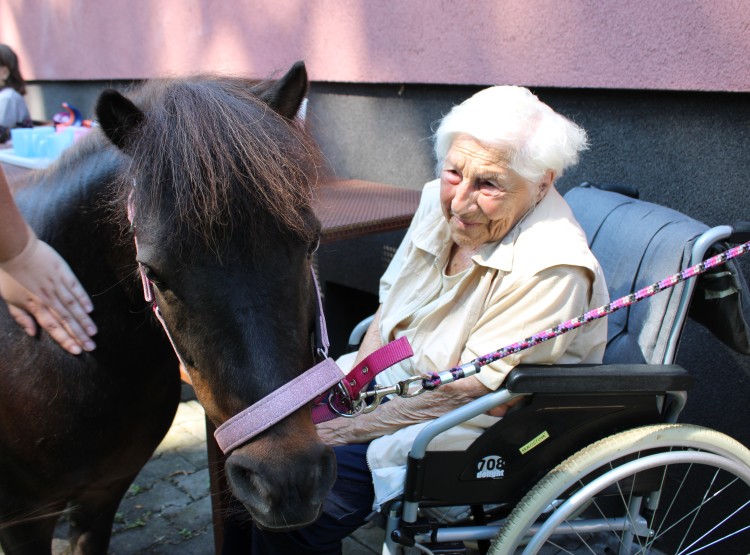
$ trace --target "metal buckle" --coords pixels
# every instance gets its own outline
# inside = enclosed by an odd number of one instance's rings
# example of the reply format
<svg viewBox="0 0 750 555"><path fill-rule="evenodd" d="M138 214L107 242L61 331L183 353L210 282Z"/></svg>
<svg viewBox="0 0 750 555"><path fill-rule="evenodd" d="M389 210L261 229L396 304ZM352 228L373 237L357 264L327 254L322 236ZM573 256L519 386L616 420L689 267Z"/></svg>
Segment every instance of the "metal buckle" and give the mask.
<svg viewBox="0 0 750 555"><path fill-rule="evenodd" d="M330 391L328 398L328 404L332 411L341 416L347 418L353 418L364 412L365 407L364 402L361 397L354 402L351 398L348 391L341 381ZM348 411L339 409L337 405L344 405L349 407Z"/></svg>
<svg viewBox="0 0 750 555"><path fill-rule="evenodd" d="M341 417L352 418L364 414L369 414L375 410L386 396L395 395L406 398L416 397L426 391L421 382L428 376L417 375L390 386L375 386L374 390L362 391L356 400L352 399L346 388L341 381L330 391L327 402L330 408ZM350 407L348 411L339 409L337 405ZM412 384L418 384L415 389Z"/></svg>
<svg viewBox="0 0 750 555"><path fill-rule="evenodd" d="M357 400L365 406L361 410L362 413L367 414L374 411L381 403L386 396L395 395L406 398L410 398L420 395L427 390L422 386L422 382L425 376L419 375L407 379L390 386L375 386L374 390L361 392ZM412 384L418 384L418 389L413 389ZM369 404L365 402L371 400Z"/></svg>

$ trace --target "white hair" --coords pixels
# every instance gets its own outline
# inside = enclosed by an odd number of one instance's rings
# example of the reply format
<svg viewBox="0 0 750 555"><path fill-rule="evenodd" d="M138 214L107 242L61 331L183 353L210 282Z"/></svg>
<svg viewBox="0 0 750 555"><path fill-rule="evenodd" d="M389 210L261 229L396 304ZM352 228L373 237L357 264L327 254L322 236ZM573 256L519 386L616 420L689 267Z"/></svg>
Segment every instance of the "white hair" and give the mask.
<svg viewBox="0 0 750 555"><path fill-rule="evenodd" d="M507 150L510 155L510 168L523 177L534 182L540 181L548 170L553 170L556 179L567 168L577 163L579 152L587 148L587 136L583 129L543 103L526 88L514 86L494 86L479 92L451 110L442 120L434 135L436 160L440 169L455 136L459 134L468 134L480 142L492 147Z"/></svg>

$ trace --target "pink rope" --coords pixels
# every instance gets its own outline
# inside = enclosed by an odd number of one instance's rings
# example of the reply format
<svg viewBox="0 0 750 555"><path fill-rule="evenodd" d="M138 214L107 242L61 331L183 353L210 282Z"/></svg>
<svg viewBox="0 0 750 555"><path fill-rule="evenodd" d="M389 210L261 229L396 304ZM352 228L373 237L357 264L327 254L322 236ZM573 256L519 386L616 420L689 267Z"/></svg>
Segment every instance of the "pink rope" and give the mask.
<svg viewBox="0 0 750 555"><path fill-rule="evenodd" d="M732 248L678 273L616 300L604 306L591 310L580 316L538 333L523 340L504 347L491 353L478 357L465 366L473 365L478 369L495 361L524 350L578 328L592 321L603 317L652 296L681 282L694 277L750 251L750 241ZM443 384L439 374L431 373L429 378L423 379L423 387L429 390L436 389ZM455 380L464 376L464 368L457 366L449 370Z"/></svg>

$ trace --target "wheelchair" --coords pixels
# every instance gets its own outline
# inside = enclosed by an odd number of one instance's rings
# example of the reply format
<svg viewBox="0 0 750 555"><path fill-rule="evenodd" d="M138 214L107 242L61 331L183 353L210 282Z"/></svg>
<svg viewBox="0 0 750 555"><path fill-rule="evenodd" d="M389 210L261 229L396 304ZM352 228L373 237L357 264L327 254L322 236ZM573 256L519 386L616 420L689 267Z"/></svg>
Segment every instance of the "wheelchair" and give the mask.
<svg viewBox="0 0 750 555"><path fill-rule="evenodd" d="M502 388L436 419L420 432L410 449L403 497L391 503L384 513L386 536L383 554L412 553L464 554L477 552L497 555L571 553L620 554L750 553L750 450L732 438L708 428L677 423L693 380L689 373L674 362L681 333L689 312L735 350L750 355L748 287L735 260L720 267L609 316L607 346L603 365L519 366L511 372ZM604 270L612 299L617 299L701 261L715 250L750 239L748 224L710 228L676 211L585 182L565 195ZM518 397L520 401L464 451L429 451L429 443L445 430ZM437 508L468 507L468 516L455 522L442 519ZM355 345L368 324L364 321L353 331L349 342Z"/></svg>

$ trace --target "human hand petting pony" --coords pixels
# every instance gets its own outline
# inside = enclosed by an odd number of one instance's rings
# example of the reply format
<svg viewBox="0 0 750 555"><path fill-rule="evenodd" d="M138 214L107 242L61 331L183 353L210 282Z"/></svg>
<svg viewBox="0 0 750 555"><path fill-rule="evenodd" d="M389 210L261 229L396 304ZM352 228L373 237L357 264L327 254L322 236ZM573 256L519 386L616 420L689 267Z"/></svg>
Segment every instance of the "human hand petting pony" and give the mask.
<svg viewBox="0 0 750 555"><path fill-rule="evenodd" d="M68 352L75 354L93 350L96 346L91 337L97 333L97 327L88 315L93 309L93 303L64 259L48 244L38 239L23 219L15 205L4 173L0 169L0 296L7 304L10 313L17 323L31 336L36 336L39 325Z"/></svg>

